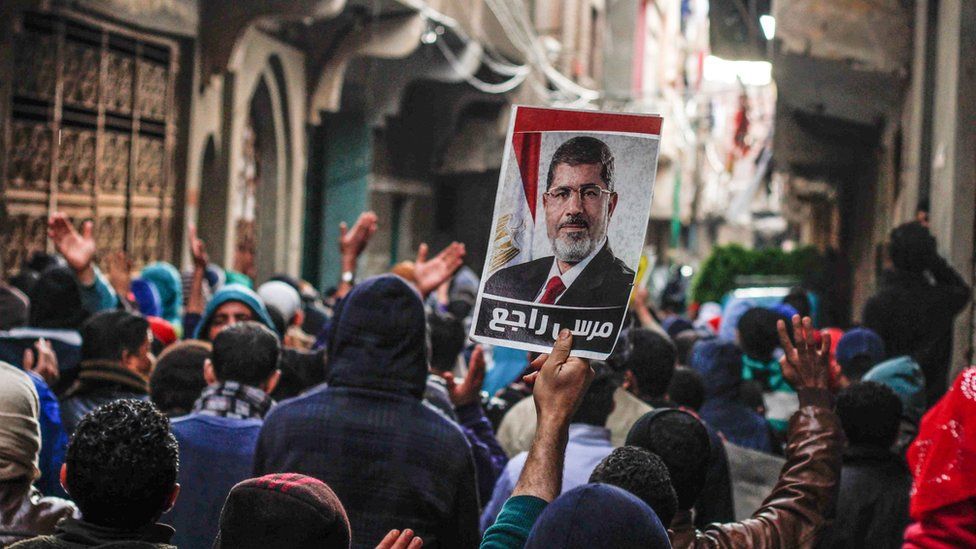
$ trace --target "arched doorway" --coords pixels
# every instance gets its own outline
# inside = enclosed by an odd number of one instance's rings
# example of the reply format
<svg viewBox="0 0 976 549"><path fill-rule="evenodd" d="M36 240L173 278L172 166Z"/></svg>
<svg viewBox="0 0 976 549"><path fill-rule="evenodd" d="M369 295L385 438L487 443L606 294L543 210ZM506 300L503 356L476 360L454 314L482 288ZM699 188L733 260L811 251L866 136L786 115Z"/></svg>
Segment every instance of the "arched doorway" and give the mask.
<svg viewBox="0 0 976 549"><path fill-rule="evenodd" d="M233 269L247 275L257 282L270 277L276 270L277 241L276 234L280 192L279 186L283 184L279 168L279 130L275 122L281 120L280 104L276 105L274 98L277 86L266 77L261 77L256 87L250 103L247 119L241 134L240 161L236 164L231 193L232 225L234 232Z"/></svg>

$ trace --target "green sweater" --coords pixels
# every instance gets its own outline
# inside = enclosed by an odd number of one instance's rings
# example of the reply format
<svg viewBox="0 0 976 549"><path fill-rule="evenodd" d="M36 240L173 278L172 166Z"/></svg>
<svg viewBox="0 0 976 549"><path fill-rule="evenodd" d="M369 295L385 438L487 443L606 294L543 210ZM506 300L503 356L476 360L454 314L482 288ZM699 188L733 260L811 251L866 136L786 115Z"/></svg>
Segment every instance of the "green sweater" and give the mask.
<svg viewBox="0 0 976 549"><path fill-rule="evenodd" d="M513 496L505 502L494 524L487 529L480 545L480 549L522 549L536 520L548 504L545 500L534 496Z"/></svg>

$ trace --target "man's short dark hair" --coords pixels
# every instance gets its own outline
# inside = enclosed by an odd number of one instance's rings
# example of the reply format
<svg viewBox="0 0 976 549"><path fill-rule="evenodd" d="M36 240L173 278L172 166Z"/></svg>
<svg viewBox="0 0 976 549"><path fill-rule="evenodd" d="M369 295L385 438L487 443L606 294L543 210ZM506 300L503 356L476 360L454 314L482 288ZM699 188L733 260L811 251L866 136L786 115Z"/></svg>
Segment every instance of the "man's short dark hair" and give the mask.
<svg viewBox="0 0 976 549"><path fill-rule="evenodd" d="M702 334L695 330L685 330L675 336L674 343L677 352L676 359L678 366L689 366L691 351L697 341L702 338Z"/></svg>
<svg viewBox="0 0 976 549"><path fill-rule="evenodd" d="M780 343L777 328L777 321L784 318L775 312L761 307L756 307L746 311L739 321L737 328L739 335L740 347L745 354L754 359L766 362L772 359L773 353Z"/></svg>
<svg viewBox="0 0 976 549"><path fill-rule="evenodd" d="M80 510L85 521L101 526L123 529L136 529L152 523L164 511L176 482L179 462L177 442L171 433L169 420L149 402L127 399L122 399L102 406L84 416L78 425L67 448L66 459L66 488Z"/></svg>
<svg viewBox="0 0 976 549"><path fill-rule="evenodd" d="M613 409L614 404L613 395L617 387L610 369L603 363L595 361L592 365L595 371L595 375L577 410L572 418L570 423L583 423L603 427Z"/></svg>
<svg viewBox="0 0 976 549"><path fill-rule="evenodd" d="M918 222L911 222L899 226L892 230L888 247L889 255L893 265L898 269L910 272L921 272L928 268L937 254L936 241L927 228Z"/></svg>
<svg viewBox="0 0 976 549"><path fill-rule="evenodd" d="M438 371L444 372L453 370L459 355L463 350L466 340L466 335L462 322L450 314L431 313L427 315L427 320L429 329L431 350L431 368Z"/></svg>
<svg viewBox="0 0 976 549"><path fill-rule="evenodd" d="M108 360L117 361L123 359L123 351L133 354L138 353L147 340L149 327L148 321L139 315L119 310L112 310L98 313L86 321L82 326L80 333L82 338L81 353L82 360Z"/></svg>
<svg viewBox="0 0 976 549"><path fill-rule="evenodd" d="M893 445L898 435L902 412L901 401L891 388L881 383L866 381L852 383L837 395L836 410L850 444L888 448Z"/></svg>
<svg viewBox="0 0 976 549"><path fill-rule="evenodd" d="M231 325L219 333L213 342L211 361L217 378L221 381L235 381L246 385L257 386L267 380L278 367L280 355L280 343L275 334L265 325L251 320Z"/></svg>
<svg viewBox="0 0 976 549"><path fill-rule="evenodd" d="M677 510L677 496L672 485L670 475L666 466L660 457L642 448L634 446L623 446L615 449L597 465L589 479L589 483L603 483L613 485L628 491L638 497L652 508L665 527L670 524Z"/></svg>
<svg viewBox="0 0 976 549"><path fill-rule="evenodd" d="M629 331L627 338L628 350L625 360L625 367L632 372L636 379L642 396L654 398L660 398L665 395L676 366L677 351L671 340L659 333L648 329L638 328Z"/></svg>
<svg viewBox="0 0 976 549"><path fill-rule="evenodd" d="M711 442L707 431L702 422L690 413L676 409L659 409L647 413L636 422L627 436L626 444L643 448L659 456L668 468L672 483L678 498L678 508L682 510L691 509L704 487L711 451Z"/></svg>
<svg viewBox="0 0 976 549"><path fill-rule="evenodd" d="M174 417L190 413L194 404L207 384L203 372L205 360L211 358L211 343L198 340L186 340L172 345L164 350L159 357L149 381L151 401L167 416Z"/></svg>
<svg viewBox="0 0 976 549"><path fill-rule="evenodd" d="M546 191L551 187L555 176L556 167L561 164L572 166L595 164L601 165L600 177L608 190L613 190L614 158L610 149L603 141L589 136L579 136L568 140L558 147L550 161L546 185Z"/></svg>
<svg viewBox="0 0 976 549"><path fill-rule="evenodd" d="M783 298L782 303L786 304L794 308L801 317L811 316L812 307L806 290L799 286L790 288L788 295Z"/></svg>
<svg viewBox="0 0 976 549"><path fill-rule="evenodd" d="M695 411L699 410L704 402L704 385L702 377L699 373L687 367L679 366L675 370L667 390L669 400L678 406L687 408Z"/></svg>

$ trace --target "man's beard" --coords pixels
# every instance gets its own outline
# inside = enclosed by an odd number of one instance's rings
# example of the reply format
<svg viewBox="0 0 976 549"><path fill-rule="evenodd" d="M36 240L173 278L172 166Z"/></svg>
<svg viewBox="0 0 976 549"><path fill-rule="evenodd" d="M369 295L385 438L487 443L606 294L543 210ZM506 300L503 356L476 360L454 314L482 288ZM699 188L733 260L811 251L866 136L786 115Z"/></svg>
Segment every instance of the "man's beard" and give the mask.
<svg viewBox="0 0 976 549"><path fill-rule="evenodd" d="M551 239L551 242L554 254L558 260L568 263L578 263L587 257L592 252L597 240L592 238L590 234L591 227L587 221L580 217L576 217L560 224L557 228L557 233L556 237ZM567 235L560 235L559 231L563 226L568 224L577 225L582 224L586 226L585 230L576 231Z"/></svg>

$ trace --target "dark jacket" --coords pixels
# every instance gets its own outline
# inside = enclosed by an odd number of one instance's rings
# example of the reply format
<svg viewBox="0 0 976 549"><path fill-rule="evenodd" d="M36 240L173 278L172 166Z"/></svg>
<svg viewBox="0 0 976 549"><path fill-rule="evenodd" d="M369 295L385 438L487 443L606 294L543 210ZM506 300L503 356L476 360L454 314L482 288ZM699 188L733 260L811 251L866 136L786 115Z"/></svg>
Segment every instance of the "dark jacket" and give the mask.
<svg viewBox="0 0 976 549"><path fill-rule="evenodd" d="M60 403L62 424L67 434L71 435L85 414L105 404L122 399L149 400L148 381L137 374L124 368L115 361L98 360L82 361L81 368L77 381L65 394Z"/></svg>
<svg viewBox="0 0 976 549"><path fill-rule="evenodd" d="M322 480L335 490L350 517L354 547L373 547L392 529L412 528L424 540L425 547L473 547L478 545L478 498L471 450L459 426L422 403L427 374L424 308L417 293L399 277L387 275L365 281L355 287L338 306L328 347L330 368L327 385L276 406L267 417L260 434L255 455L255 476L277 472L302 473Z"/></svg>
<svg viewBox="0 0 976 549"><path fill-rule="evenodd" d="M52 534L58 521L65 517L78 517L78 510L72 502L59 498L45 497L25 479L0 483L0 547L25 539L41 535Z"/></svg>
<svg viewBox="0 0 976 549"><path fill-rule="evenodd" d="M903 459L892 453L887 449L861 446L850 448L844 453L835 519L827 529L818 547L842 549L869 547L881 549L901 547L905 529L909 523L909 497L912 481L911 475Z"/></svg>
<svg viewBox="0 0 976 549"><path fill-rule="evenodd" d="M177 530L172 542L183 549L210 549L217 534L221 510L225 500L235 484L250 478L253 467L253 456L258 436L263 420L219 417L194 413L172 421L172 431L179 445L180 464L178 480L181 486L181 492L171 512L163 516L163 521L173 526Z"/></svg>
<svg viewBox="0 0 976 549"><path fill-rule="evenodd" d="M953 325L954 319L970 301L971 289L956 271L942 258L936 258L928 269L931 279L925 274L892 269L886 272L881 289L866 302L862 315L864 326L877 332L884 340L886 353L890 357L910 355L919 363L925 375L927 406L932 406L947 390L947 374L951 357Z"/></svg>
<svg viewBox="0 0 976 549"><path fill-rule="evenodd" d="M807 405L793 415L789 424L785 466L775 487L762 506L748 520L723 524L714 524L701 531L695 529L689 511L679 511L672 522L670 532L672 545L675 549L724 548L748 547L754 549L802 548L814 546L826 522L825 518L833 508L841 466L841 453L845 438L838 417L829 408Z"/></svg>
<svg viewBox="0 0 976 549"><path fill-rule="evenodd" d="M636 273L613 255L608 243L597 253L576 280L558 299L557 304L563 306L591 307L625 306L629 298ZM545 285L554 259L552 255L543 258L505 268L498 271L489 278L485 286L485 293L525 301L535 301L536 297Z"/></svg>
<svg viewBox="0 0 976 549"><path fill-rule="evenodd" d="M75 549L94 548L117 549L176 549L176 546L168 544L173 532L173 528L160 524L153 524L137 530L121 530L94 525L75 518L68 518L59 522L53 535L39 537L14 544L9 549Z"/></svg>
<svg viewBox="0 0 976 549"><path fill-rule="evenodd" d="M694 505L696 527L702 528L711 523L718 522L729 522L735 520L735 509L730 469L726 451L720 435L710 425L703 423L708 431L710 442L710 452L709 465L705 483L701 493Z"/></svg>

